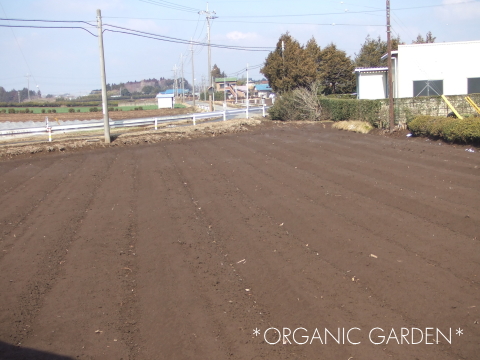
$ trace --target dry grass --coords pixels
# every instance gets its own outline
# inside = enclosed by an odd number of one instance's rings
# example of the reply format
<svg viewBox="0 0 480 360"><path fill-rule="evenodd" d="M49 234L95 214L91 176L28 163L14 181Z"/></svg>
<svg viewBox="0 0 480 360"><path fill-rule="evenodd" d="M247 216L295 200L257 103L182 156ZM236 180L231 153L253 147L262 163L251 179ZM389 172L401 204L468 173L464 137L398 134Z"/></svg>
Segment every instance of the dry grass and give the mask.
<svg viewBox="0 0 480 360"><path fill-rule="evenodd" d="M332 127L337 129L356 132L365 134L370 132L373 128L368 122L360 121L338 121L333 124Z"/></svg>

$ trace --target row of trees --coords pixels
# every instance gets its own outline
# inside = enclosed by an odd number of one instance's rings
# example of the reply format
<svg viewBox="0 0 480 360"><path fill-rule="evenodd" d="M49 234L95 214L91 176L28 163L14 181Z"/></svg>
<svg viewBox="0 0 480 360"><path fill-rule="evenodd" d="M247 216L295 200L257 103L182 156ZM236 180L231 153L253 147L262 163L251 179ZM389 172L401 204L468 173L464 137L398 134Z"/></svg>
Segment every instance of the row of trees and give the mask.
<svg viewBox="0 0 480 360"><path fill-rule="evenodd" d="M337 93L348 93L353 91L355 87L355 78L353 74L354 64L344 51L340 50L332 43L323 49L319 47L314 38L310 39L304 47L288 33L281 35L274 51L269 54L261 71L268 80L270 85L275 92L280 92L290 91L300 87L306 87L315 82L320 83L322 92L326 94Z"/></svg>
<svg viewBox="0 0 480 360"><path fill-rule="evenodd" d="M28 99L29 92L27 88L23 88L22 90L17 90L13 89L9 91L7 91L2 87L0 85L0 102L6 102L4 103L15 102L20 102L26 99ZM41 93L40 91L36 92L37 91L30 90L30 98L39 97L41 97Z"/></svg>
<svg viewBox="0 0 480 360"><path fill-rule="evenodd" d="M304 47L287 32L280 36L275 49L266 58L264 67L260 71L264 74L273 90L280 93L289 91L302 87L306 87L314 83L319 83L322 94L347 94L355 91L356 85L354 71L355 67L377 67L386 65L386 60L380 60L387 51L387 42L379 38L367 37L358 54L352 59L332 42L321 50L313 36ZM429 31L424 39L421 34L411 43L434 43L436 38ZM398 36L392 39L392 49L397 50L399 44L403 44Z"/></svg>

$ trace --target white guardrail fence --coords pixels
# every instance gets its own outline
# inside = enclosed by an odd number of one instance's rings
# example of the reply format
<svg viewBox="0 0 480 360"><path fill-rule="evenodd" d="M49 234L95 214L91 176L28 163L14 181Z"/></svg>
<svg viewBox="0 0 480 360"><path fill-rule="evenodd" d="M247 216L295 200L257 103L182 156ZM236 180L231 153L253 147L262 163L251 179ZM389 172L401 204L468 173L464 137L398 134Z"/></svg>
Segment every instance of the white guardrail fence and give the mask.
<svg viewBox="0 0 480 360"><path fill-rule="evenodd" d="M250 113L255 113L262 112L262 116L266 117L266 111L269 107L264 105L260 107L251 107L243 109L208 112L163 117L147 118L114 121L110 120L110 128L132 127L139 126L154 125L156 131L159 124L191 119L195 126L197 120L212 118L218 119L223 117L223 121L243 113L245 113L245 117L248 118ZM104 127L104 121L92 122L85 124L51 125L46 117L45 126L39 127L20 128L4 130L0 131L0 137L12 136L17 138L23 135L27 136L43 134L48 134L49 141L52 141L52 137L55 132L60 133L100 129Z"/></svg>

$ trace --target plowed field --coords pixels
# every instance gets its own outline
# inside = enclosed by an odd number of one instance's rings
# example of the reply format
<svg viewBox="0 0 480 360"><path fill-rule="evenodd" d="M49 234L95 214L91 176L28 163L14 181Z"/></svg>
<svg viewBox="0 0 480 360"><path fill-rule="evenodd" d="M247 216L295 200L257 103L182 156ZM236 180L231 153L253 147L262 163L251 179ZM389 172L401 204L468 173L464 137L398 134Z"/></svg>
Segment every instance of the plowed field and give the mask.
<svg viewBox="0 0 480 360"><path fill-rule="evenodd" d="M384 359L478 359L480 352L480 163L478 154L429 141L394 139L336 131L315 124L297 128L293 125L255 129L246 133L168 142L151 145L94 150L70 154L54 154L0 162L0 359L9 359ZM275 329L287 334L282 340Z"/></svg>

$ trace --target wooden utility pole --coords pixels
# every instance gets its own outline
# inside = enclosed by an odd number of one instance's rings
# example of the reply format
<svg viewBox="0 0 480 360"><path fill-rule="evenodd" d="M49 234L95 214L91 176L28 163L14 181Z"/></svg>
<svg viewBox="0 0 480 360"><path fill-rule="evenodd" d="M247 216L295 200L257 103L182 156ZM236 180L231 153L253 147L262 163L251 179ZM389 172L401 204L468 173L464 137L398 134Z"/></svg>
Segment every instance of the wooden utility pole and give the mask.
<svg viewBox="0 0 480 360"><path fill-rule="evenodd" d="M387 18L387 48L388 56L387 60L388 72L388 82L389 104L389 129L391 133L395 127L394 112L394 97L393 99L394 93L393 83L392 64L392 54L391 35L390 12L390 0L386 0L386 4L387 10L386 8Z"/></svg>
<svg viewBox="0 0 480 360"><path fill-rule="evenodd" d="M111 143L110 132L109 119L107 97L106 83L105 62L104 57L103 34L102 25L101 10L97 9L97 22L99 43L100 57L101 76L102 96L102 107L104 118L104 131L105 143Z"/></svg>

